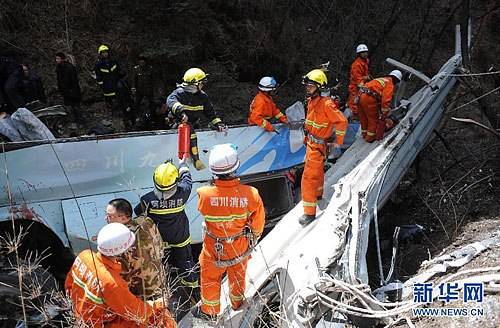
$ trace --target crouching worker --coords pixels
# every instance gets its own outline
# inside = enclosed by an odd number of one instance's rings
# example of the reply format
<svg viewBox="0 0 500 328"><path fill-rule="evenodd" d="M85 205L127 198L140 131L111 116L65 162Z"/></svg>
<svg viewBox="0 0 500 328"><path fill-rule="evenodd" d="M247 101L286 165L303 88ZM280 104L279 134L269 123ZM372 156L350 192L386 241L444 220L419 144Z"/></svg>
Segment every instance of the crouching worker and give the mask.
<svg viewBox="0 0 500 328"><path fill-rule="evenodd" d="M358 106L359 112L359 117L363 138L370 143L376 139L378 121L385 121L390 113L390 107L393 96L395 85L401 81L402 77L401 71L397 70L392 70L388 76L377 78L367 83L359 88L359 102ZM385 122L383 126L385 130ZM383 136L383 133L379 133Z"/></svg>
<svg viewBox="0 0 500 328"><path fill-rule="evenodd" d="M172 113L178 122L184 122L189 124L191 131L191 140L190 144L192 157L194 165L197 170L203 170L205 166L199 157L199 153L197 139L197 135L194 129L200 128L200 121L203 115L209 119L213 129L221 132L225 130L226 128L222 121L218 116L207 94L202 90L207 82L207 74L199 68L190 68L185 73L183 77L183 81L167 98L167 110Z"/></svg>
<svg viewBox="0 0 500 328"><path fill-rule="evenodd" d="M277 84L276 80L272 77L268 77L266 76L261 79L258 86L259 91L253 100L250 106L250 110L248 119L248 123L252 125L257 125L269 132L275 131L270 121L268 120L275 119L283 123L288 123L287 117L282 113L275 103L272 97L276 94Z"/></svg>
<svg viewBox="0 0 500 328"><path fill-rule="evenodd" d="M97 253L87 250L82 251L76 259L65 281L65 289L71 299L77 326L114 328L145 327L149 325L168 328L176 327L175 323L167 309L163 299L152 301L143 301L131 293L126 282L121 276L122 268L118 257L128 251L135 241L135 236L125 225L118 223L112 223L105 226L99 231L97 239Z"/></svg>
<svg viewBox="0 0 500 328"><path fill-rule="evenodd" d="M199 258L201 270L201 307L193 308L193 316L207 320L215 320L220 310L220 302L221 280L226 272L229 284L231 305L234 310L238 309L242 304L244 300L246 267L253 247L263 231L265 218L264 206L258 191L253 187L241 184L235 173L240 163L235 145L230 144L215 145L209 155L209 168L214 177L214 185L198 188L198 209L203 216L206 228L202 250Z"/></svg>

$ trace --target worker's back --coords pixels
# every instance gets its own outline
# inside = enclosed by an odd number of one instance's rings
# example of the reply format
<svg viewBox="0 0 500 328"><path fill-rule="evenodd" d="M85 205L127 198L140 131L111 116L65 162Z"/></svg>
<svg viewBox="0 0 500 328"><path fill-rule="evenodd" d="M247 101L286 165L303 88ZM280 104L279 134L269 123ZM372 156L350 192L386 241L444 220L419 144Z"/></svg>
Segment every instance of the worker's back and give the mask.
<svg viewBox="0 0 500 328"><path fill-rule="evenodd" d="M206 186L198 189L199 200L198 204L198 208L200 212L204 217L207 230L213 235L221 238L230 237L239 234L248 226L256 235L260 235L263 229L265 216L263 204L257 190L253 187L241 184L239 179L223 180L217 179L214 186ZM239 255L248 248L248 241L245 237L234 240L231 247L226 248L224 258L233 258ZM214 243L214 239L205 237L204 243L209 246Z"/></svg>

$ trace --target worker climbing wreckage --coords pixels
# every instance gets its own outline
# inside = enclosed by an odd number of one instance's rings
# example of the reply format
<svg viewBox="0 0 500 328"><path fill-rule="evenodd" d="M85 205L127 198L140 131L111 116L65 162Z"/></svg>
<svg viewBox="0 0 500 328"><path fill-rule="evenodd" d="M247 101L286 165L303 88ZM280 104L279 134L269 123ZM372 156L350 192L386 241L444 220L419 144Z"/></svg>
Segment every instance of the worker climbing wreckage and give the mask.
<svg viewBox="0 0 500 328"><path fill-rule="evenodd" d="M361 126L362 136L366 142L372 143L375 140L382 140L386 127L386 120L390 113L390 109L395 87L402 79L402 73L398 70L392 70L387 76L374 79L359 88L358 97L359 118Z"/></svg>
<svg viewBox="0 0 500 328"><path fill-rule="evenodd" d="M304 210L304 215L300 217L299 221L303 226L309 223L316 219L316 209L318 200L322 198L323 193L324 175L324 165L327 158L330 145L338 149L343 143L348 125L347 120L330 96L321 96L321 90L326 89L328 82L326 74L320 69L314 69L304 76L302 82L305 86L307 107L306 112L306 117L304 125L304 141L306 148L305 164L301 182L302 198ZM335 127L335 141L332 136Z"/></svg>
<svg viewBox="0 0 500 328"><path fill-rule="evenodd" d="M276 79L272 77L266 76L261 78L258 85L258 93L251 102L248 123L251 125L257 125L269 132L277 132L273 127L270 121L272 119L278 120L279 122L287 124L288 122L287 118L280 110L274 102L273 97L276 93L278 86Z"/></svg>
<svg viewBox="0 0 500 328"><path fill-rule="evenodd" d="M123 269L122 276L129 286L129 290L135 295L144 300L159 297L162 293L162 289L165 285L165 273L162 267L163 246L161 236L156 225L151 218L142 215L132 220L132 206L126 199L118 198L109 202L106 209L106 219L108 223L121 223L127 226L135 236L135 242L130 251L124 253L120 260Z"/></svg>
<svg viewBox="0 0 500 328"><path fill-rule="evenodd" d="M351 65L348 90L349 94L348 99L348 106L351 111L353 118L358 119L358 108L355 100L358 95L359 88L372 79L369 73L369 51L368 47L364 44L359 44L356 48L356 58Z"/></svg>
<svg viewBox="0 0 500 328"><path fill-rule="evenodd" d="M119 258L130 249L135 241L135 235L124 225L120 223L110 223L100 230L97 237L97 254L89 249L80 252L65 280L65 289L71 299L76 326L82 327L101 327L112 328L145 327L149 326L171 328L176 326L163 298L159 298L153 301L144 301L131 293L125 280L121 277L122 267Z"/></svg>
<svg viewBox="0 0 500 328"><path fill-rule="evenodd" d="M173 163L168 161L158 166L154 171L153 176L154 190L142 196L139 204L135 207L134 211L137 215L144 213L153 220L158 227L162 238L164 247L169 255L168 259L174 266L180 270L179 275L180 281L189 297L191 297L195 304L199 299L199 292L198 275L195 269L191 248L191 238L188 218L185 212L185 207L192 189L192 179L185 158L179 161L179 170Z"/></svg>
<svg viewBox="0 0 500 328"><path fill-rule="evenodd" d="M204 163L200 160L198 147L197 136L195 129L200 127L200 121L203 115L209 119L211 128L217 131L222 132L228 129L217 114L208 96L203 90L203 88L207 82L207 74L202 70L198 68L190 68L185 73L183 77L183 81L167 98L167 109L171 112L178 122L186 123L189 125L191 133L190 138L191 153L194 166L198 170L203 170L205 167Z"/></svg>
<svg viewBox="0 0 500 328"><path fill-rule="evenodd" d="M202 251L199 258L201 270L201 305L194 308L192 313L195 317L210 321L215 321L220 311L221 279L227 274L229 285L231 305L233 310L239 309L244 301L246 268L250 257L250 253L263 231L265 219L264 205L257 189L253 187L241 184L236 172L240 164L236 147L231 144L215 145L210 151L209 158L209 168L214 177L214 184L210 186L205 186L198 189L198 209L204 218L205 228Z"/></svg>

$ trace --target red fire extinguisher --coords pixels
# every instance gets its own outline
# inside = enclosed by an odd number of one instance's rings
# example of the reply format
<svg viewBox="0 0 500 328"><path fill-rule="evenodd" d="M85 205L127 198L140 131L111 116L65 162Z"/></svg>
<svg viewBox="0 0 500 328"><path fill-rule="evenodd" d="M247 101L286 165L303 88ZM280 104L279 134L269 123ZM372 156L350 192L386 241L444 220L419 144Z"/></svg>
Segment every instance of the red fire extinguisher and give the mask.
<svg viewBox="0 0 500 328"><path fill-rule="evenodd" d="M181 123L178 127L178 157L179 159L188 158L190 155L190 126L186 123Z"/></svg>

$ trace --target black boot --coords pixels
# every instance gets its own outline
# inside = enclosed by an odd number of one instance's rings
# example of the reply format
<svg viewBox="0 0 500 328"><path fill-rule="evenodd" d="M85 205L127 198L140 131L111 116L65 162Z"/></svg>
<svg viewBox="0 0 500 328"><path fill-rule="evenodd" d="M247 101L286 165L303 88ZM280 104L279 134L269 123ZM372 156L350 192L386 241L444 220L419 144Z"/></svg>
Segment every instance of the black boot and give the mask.
<svg viewBox="0 0 500 328"><path fill-rule="evenodd" d="M316 217L315 215L311 215L303 214L299 219L299 223L304 226L308 224L316 219Z"/></svg>
<svg viewBox="0 0 500 328"><path fill-rule="evenodd" d="M191 314L196 318L207 321L214 322L217 320L217 316L207 314L201 311L201 307L200 306L196 306L191 310Z"/></svg>

